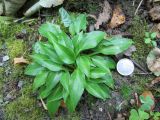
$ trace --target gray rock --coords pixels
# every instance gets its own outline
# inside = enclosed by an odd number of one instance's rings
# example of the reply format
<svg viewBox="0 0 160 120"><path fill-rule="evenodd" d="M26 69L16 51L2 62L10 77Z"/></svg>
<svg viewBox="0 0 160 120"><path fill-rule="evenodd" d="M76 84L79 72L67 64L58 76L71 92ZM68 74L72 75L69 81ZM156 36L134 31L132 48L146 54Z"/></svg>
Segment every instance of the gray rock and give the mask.
<svg viewBox="0 0 160 120"><path fill-rule="evenodd" d="M7 55L3 57L3 62L5 62L9 60L9 56Z"/></svg>
<svg viewBox="0 0 160 120"><path fill-rule="evenodd" d="M19 81L17 86L20 88L24 87L23 86L23 81Z"/></svg>

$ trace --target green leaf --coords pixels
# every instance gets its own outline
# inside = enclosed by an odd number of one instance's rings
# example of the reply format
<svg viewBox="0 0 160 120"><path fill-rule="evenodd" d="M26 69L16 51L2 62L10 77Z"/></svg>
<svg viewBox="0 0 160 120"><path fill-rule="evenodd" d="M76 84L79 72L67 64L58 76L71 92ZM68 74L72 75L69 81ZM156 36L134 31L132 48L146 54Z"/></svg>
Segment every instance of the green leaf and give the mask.
<svg viewBox="0 0 160 120"><path fill-rule="evenodd" d="M47 108L50 114L53 115L56 113L60 105L61 101L59 100L55 100L57 101L51 101L47 102Z"/></svg>
<svg viewBox="0 0 160 120"><path fill-rule="evenodd" d="M67 64L71 64L75 62L75 55L73 51L72 50L72 49L66 47L57 43L56 44L55 42L54 47L56 51L56 52L62 61Z"/></svg>
<svg viewBox="0 0 160 120"><path fill-rule="evenodd" d="M71 77L70 90L70 94L68 100L66 101L67 107L68 107L70 111L74 111L78 103L79 102L82 95L84 91L84 74L78 69L77 69L72 73Z"/></svg>
<svg viewBox="0 0 160 120"><path fill-rule="evenodd" d="M150 38L146 38L144 39L146 44L147 44L151 43L151 39Z"/></svg>
<svg viewBox="0 0 160 120"><path fill-rule="evenodd" d="M30 66L29 64L25 70L25 74L28 75L35 76L41 71L45 70L45 68L38 64L33 62L32 64L31 62Z"/></svg>
<svg viewBox="0 0 160 120"><path fill-rule="evenodd" d="M49 102L59 100L63 98L63 88L61 84L58 84L53 90L53 91L47 98L47 102Z"/></svg>
<svg viewBox="0 0 160 120"><path fill-rule="evenodd" d="M154 47L158 46L157 45L157 42L156 41L152 41L153 48Z"/></svg>
<svg viewBox="0 0 160 120"><path fill-rule="evenodd" d="M103 40L103 42L99 45L101 46L99 46L94 50L97 52L99 52L106 55L115 55L123 52L129 48L132 44L133 43L132 40L126 38L118 37L114 37L109 40Z"/></svg>
<svg viewBox="0 0 160 120"><path fill-rule="evenodd" d="M60 82L62 84L63 88L63 96L64 102L66 102L69 95L69 89L70 83L69 85L70 81L70 77L71 77L69 72L64 72L66 73L62 73L62 76Z"/></svg>
<svg viewBox="0 0 160 120"><path fill-rule="evenodd" d="M55 63L48 58L47 56L40 54L35 54L30 56L40 65L52 71L59 71L63 69L62 66L62 65Z"/></svg>
<svg viewBox="0 0 160 120"><path fill-rule="evenodd" d="M56 35L61 32L61 30L59 26L51 23L46 22L48 23L46 23L41 25L39 29L39 33L43 36L47 38L48 38L48 33L50 32L55 34Z"/></svg>
<svg viewBox="0 0 160 120"><path fill-rule="evenodd" d="M113 89L114 87L114 81L112 77L112 74L110 72L108 73L103 77L100 79L103 79L105 84L109 87Z"/></svg>
<svg viewBox="0 0 160 120"><path fill-rule="evenodd" d="M104 39L105 35L105 33L100 31L93 31L89 33L86 33L83 38L80 42L79 47L80 45L79 52L83 50L88 50L86 49L94 48Z"/></svg>
<svg viewBox="0 0 160 120"><path fill-rule="evenodd" d="M94 78L94 79L103 77L107 72L105 69L99 68L93 68L92 70L91 68L90 78Z"/></svg>
<svg viewBox="0 0 160 120"><path fill-rule="evenodd" d="M36 44L34 45L36 45L35 48L36 46L37 51L41 51L39 52L35 52L38 53L43 54L48 56L53 62L60 64L62 64L62 62L55 51L53 47L52 45L51 47L51 45L40 42L36 42Z"/></svg>
<svg viewBox="0 0 160 120"><path fill-rule="evenodd" d="M87 24L86 15L84 14L80 14L73 22L70 26L69 28L69 32L70 32L72 36L81 32L81 30L84 31L86 31Z"/></svg>
<svg viewBox="0 0 160 120"><path fill-rule="evenodd" d="M47 97L51 92L54 87L58 84L61 78L61 73L57 73L51 72L48 74L46 85L45 83L45 89L43 89L40 93L40 97L43 99Z"/></svg>
<svg viewBox="0 0 160 120"><path fill-rule="evenodd" d="M83 56L79 56L76 61L77 63L78 68L82 71L80 72L83 72L86 76L90 76L90 70L91 62L89 57L84 55Z"/></svg>
<svg viewBox="0 0 160 120"><path fill-rule="evenodd" d="M110 92L102 86L98 84L90 82L87 82L85 88L90 94L98 98L104 99L109 98L110 98L110 95L108 93ZM106 87L107 89L107 86Z"/></svg>
<svg viewBox="0 0 160 120"><path fill-rule="evenodd" d="M113 69L115 69L116 64L111 58L107 57L103 58L105 57L98 56L94 56L90 59L92 59L94 65L95 64L97 66L105 69L108 70L108 68Z"/></svg>
<svg viewBox="0 0 160 120"><path fill-rule="evenodd" d="M130 115L129 120L140 120L139 117L138 112L134 109L133 108L130 112Z"/></svg>
<svg viewBox="0 0 160 120"><path fill-rule="evenodd" d="M150 37L150 33L149 32L145 32L145 37L148 38Z"/></svg>
<svg viewBox="0 0 160 120"><path fill-rule="evenodd" d="M154 102L150 96L147 96L145 97L141 95L140 98L141 103L143 103L140 108L142 110L150 110L151 108L154 104Z"/></svg>
<svg viewBox="0 0 160 120"><path fill-rule="evenodd" d="M142 120L148 120L149 118L149 114L146 112L139 109L138 111L139 115L139 119Z"/></svg>
<svg viewBox="0 0 160 120"><path fill-rule="evenodd" d="M69 27L72 21L71 20L70 16L64 8L63 7L59 9L59 14L60 12L61 19L65 27Z"/></svg>
<svg viewBox="0 0 160 120"><path fill-rule="evenodd" d="M81 46L79 44L80 42L83 38L83 32L80 32L80 33L74 36L73 36L72 40L74 47L75 54L77 57L79 50L79 49Z"/></svg>
<svg viewBox="0 0 160 120"><path fill-rule="evenodd" d="M62 74L60 82L66 91L69 92L69 88L70 76L69 72L68 71L64 73L62 73Z"/></svg>
<svg viewBox="0 0 160 120"><path fill-rule="evenodd" d="M33 85L33 89L34 91L40 87L45 84L48 74L48 71L42 71L35 77Z"/></svg>
<svg viewBox="0 0 160 120"><path fill-rule="evenodd" d="M155 39L157 35L157 34L158 33L154 32L152 33L151 34L151 39Z"/></svg>

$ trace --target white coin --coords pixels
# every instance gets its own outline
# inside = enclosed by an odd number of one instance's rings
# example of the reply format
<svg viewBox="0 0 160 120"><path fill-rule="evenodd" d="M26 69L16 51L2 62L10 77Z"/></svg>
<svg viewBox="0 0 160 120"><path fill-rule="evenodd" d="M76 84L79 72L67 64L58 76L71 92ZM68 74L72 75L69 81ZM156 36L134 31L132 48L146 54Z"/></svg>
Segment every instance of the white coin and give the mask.
<svg viewBox="0 0 160 120"><path fill-rule="evenodd" d="M126 76L131 75L134 71L134 65L132 61L126 58L119 60L117 64L117 70L121 75Z"/></svg>

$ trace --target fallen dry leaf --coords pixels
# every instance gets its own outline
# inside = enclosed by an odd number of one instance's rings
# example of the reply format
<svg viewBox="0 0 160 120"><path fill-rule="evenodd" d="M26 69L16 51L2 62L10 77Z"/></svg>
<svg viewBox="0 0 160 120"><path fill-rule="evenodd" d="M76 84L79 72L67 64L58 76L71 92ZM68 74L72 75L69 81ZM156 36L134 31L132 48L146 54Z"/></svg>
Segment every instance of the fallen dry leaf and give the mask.
<svg viewBox="0 0 160 120"><path fill-rule="evenodd" d="M16 64L20 64L24 63L25 64L29 64L29 61L25 59L22 57L18 58L14 58L14 66Z"/></svg>
<svg viewBox="0 0 160 120"><path fill-rule="evenodd" d="M154 104L151 108L151 110L153 110L155 106L155 99L151 91L145 91L142 93L142 97L143 95L145 99L148 95L154 102Z"/></svg>
<svg viewBox="0 0 160 120"><path fill-rule="evenodd" d="M155 78L155 79L151 81L150 87L151 87L160 82L160 77L159 77Z"/></svg>
<svg viewBox="0 0 160 120"><path fill-rule="evenodd" d="M64 108L66 108L66 105L64 101L61 101L61 105L60 106Z"/></svg>
<svg viewBox="0 0 160 120"><path fill-rule="evenodd" d="M160 20L160 6L156 6L154 7L149 11L149 15L150 15L153 21L158 20Z"/></svg>
<svg viewBox="0 0 160 120"><path fill-rule="evenodd" d="M103 12L99 14L99 16L95 25L94 25L96 29L99 29L99 26L103 24L101 23L104 23L105 21L105 23L109 21L110 17L111 17L112 9L108 1L105 0L104 3Z"/></svg>
<svg viewBox="0 0 160 120"><path fill-rule="evenodd" d="M118 5L116 5L115 9L114 9L112 18L110 23L109 24L110 29L111 28L115 28L122 24L124 24L126 19L124 14L120 6Z"/></svg>
<svg viewBox="0 0 160 120"><path fill-rule="evenodd" d="M160 49L158 48L154 48L149 54L147 57L147 65L150 71L152 71L156 76L160 76Z"/></svg>

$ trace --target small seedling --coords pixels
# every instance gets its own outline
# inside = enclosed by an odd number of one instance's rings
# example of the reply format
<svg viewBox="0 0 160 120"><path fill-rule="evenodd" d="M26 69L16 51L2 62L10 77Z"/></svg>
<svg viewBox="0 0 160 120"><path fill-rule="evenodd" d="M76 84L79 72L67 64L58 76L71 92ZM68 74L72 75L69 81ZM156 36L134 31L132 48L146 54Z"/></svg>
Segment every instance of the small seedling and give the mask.
<svg viewBox="0 0 160 120"><path fill-rule="evenodd" d="M155 32L151 33L149 32L145 32L145 36L144 41L146 44L150 44L151 46L156 47L157 46L156 39L157 33Z"/></svg>

